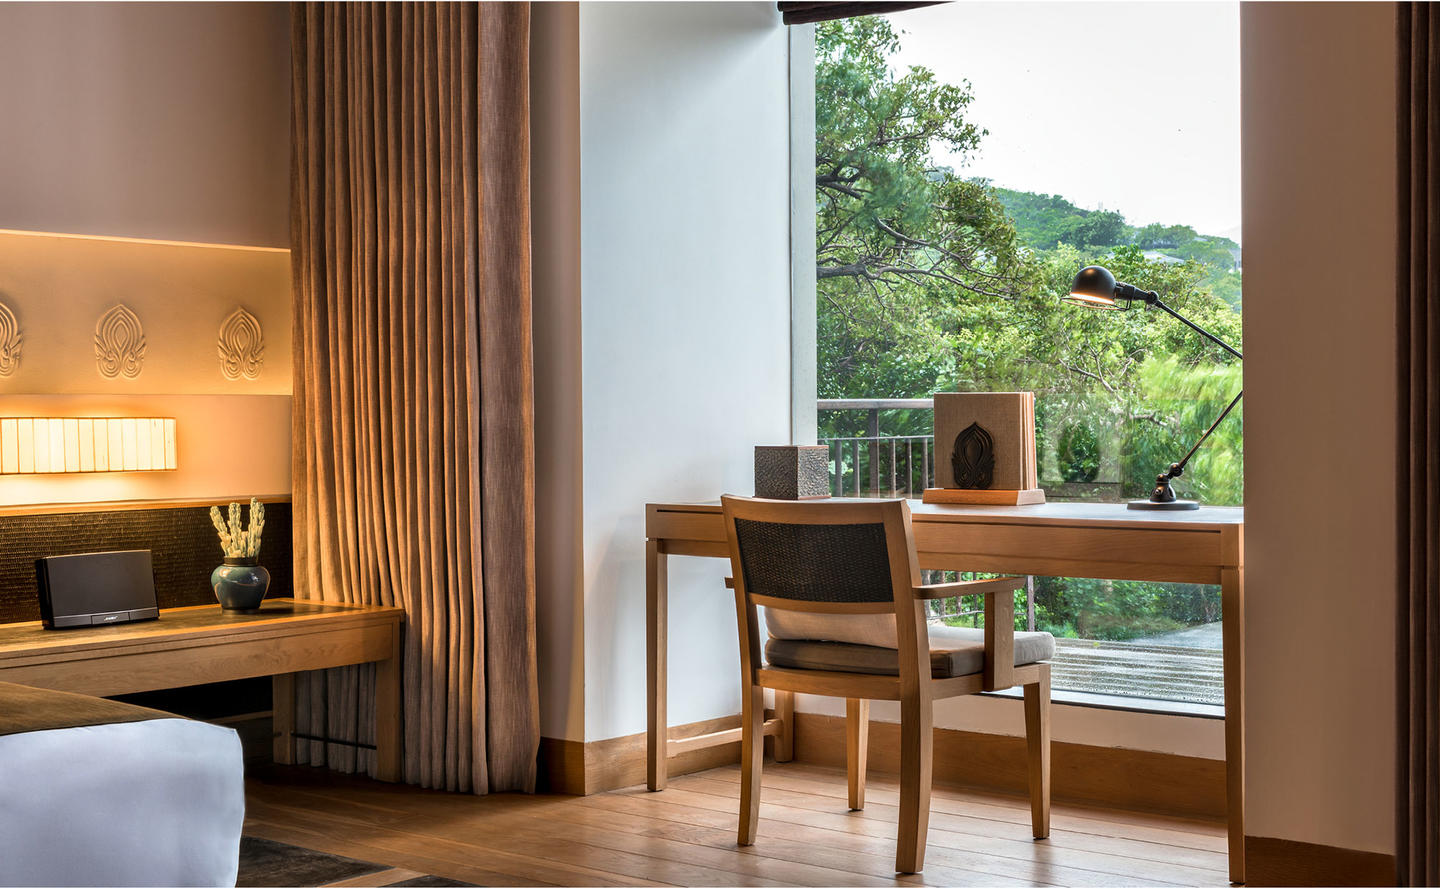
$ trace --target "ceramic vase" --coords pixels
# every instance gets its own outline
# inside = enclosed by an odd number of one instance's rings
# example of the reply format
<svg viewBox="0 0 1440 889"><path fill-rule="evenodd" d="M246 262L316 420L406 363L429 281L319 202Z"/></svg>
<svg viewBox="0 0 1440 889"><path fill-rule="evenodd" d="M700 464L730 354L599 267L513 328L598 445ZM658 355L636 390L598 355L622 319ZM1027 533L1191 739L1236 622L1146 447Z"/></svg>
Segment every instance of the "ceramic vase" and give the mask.
<svg viewBox="0 0 1440 889"><path fill-rule="evenodd" d="M211 577L212 588L223 610L250 613L258 611L270 583L270 573L263 567L259 566L257 558L227 557L222 565L213 570Z"/></svg>

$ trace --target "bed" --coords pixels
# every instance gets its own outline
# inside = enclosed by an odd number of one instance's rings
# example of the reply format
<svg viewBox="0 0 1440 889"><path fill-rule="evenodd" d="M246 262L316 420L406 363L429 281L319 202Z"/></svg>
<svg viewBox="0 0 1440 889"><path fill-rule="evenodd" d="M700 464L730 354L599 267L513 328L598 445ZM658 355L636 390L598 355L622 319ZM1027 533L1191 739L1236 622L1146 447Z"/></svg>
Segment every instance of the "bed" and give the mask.
<svg viewBox="0 0 1440 889"><path fill-rule="evenodd" d="M236 880L240 837L244 813L243 758L239 738L233 730L101 698L0 683L0 886L233 886Z"/></svg>

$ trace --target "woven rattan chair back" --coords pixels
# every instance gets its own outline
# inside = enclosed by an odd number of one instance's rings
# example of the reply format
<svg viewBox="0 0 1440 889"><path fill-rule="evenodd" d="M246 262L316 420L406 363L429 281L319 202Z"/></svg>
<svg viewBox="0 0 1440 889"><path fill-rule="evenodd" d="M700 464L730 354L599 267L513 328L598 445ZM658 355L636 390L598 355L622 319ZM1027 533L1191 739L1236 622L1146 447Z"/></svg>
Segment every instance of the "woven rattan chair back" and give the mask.
<svg viewBox="0 0 1440 889"><path fill-rule="evenodd" d="M735 573L745 592L766 604L798 610L833 610L835 606L850 606L872 612L893 610L898 585L908 600L913 546L909 538L908 510L903 501L864 501L783 502L726 497L723 502L733 535Z"/></svg>
<svg viewBox="0 0 1440 889"><path fill-rule="evenodd" d="M880 523L820 524L789 523L736 519L735 528L746 588L754 594L807 602L892 602L893 597L884 525Z"/></svg>

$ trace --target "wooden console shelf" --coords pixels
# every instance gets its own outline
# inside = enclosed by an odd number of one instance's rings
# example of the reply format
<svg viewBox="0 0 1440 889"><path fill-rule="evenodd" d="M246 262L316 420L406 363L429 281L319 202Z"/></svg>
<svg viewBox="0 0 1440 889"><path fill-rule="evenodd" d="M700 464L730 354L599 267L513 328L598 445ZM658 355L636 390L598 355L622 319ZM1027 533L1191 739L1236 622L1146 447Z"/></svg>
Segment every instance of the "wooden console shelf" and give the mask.
<svg viewBox="0 0 1440 889"><path fill-rule="evenodd" d="M223 612L218 604L161 610L159 621L47 631L37 622L0 624L0 681L100 696L109 696L256 677L273 676L276 762L293 762L294 672L376 662L376 737L377 777L394 782L400 776L400 647L403 610L397 607L356 605L270 598L255 615Z"/></svg>

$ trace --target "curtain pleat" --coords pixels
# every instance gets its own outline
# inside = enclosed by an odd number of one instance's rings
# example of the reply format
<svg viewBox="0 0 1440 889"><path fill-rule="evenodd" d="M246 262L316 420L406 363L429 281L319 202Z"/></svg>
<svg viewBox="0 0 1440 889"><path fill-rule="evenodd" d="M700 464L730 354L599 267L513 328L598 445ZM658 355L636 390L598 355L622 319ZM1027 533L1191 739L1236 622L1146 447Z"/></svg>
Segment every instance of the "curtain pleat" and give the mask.
<svg viewBox="0 0 1440 889"><path fill-rule="evenodd" d="M520 3L308 4L293 5L294 514L297 596L335 601L398 605L406 610L402 688L405 780L428 787L477 792L534 788L538 730L534 601L534 466L529 231L528 5ZM374 745L373 667L308 673L297 685L297 727L304 734ZM349 771L374 769L373 752L351 744L302 741L298 759Z"/></svg>
<svg viewBox="0 0 1440 889"><path fill-rule="evenodd" d="M1399 386L1400 596L1397 636L1398 785L1397 790L1397 876L1401 885L1440 885L1440 154L1440 116L1433 104L1440 91L1440 25L1427 2L1399 5L1398 138L1399 219L1397 279L1399 283L1398 328Z"/></svg>

